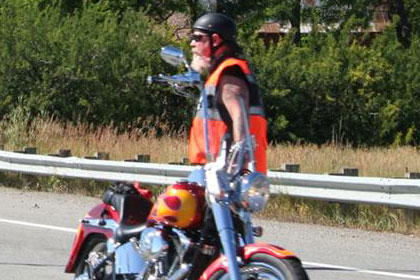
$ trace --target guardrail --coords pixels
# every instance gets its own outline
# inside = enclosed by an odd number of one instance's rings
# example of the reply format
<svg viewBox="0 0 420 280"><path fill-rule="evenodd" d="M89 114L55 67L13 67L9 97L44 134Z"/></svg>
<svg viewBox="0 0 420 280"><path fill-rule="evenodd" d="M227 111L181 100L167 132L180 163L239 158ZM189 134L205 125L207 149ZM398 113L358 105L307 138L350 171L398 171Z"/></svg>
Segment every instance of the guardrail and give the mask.
<svg viewBox="0 0 420 280"><path fill-rule="evenodd" d="M294 197L309 198L328 201L356 203L380 204L403 208L420 209L420 179L398 179L325 175L269 171L268 176L271 186L271 192L275 194L286 194ZM151 185L162 185L171 184L182 178L186 178L194 168L193 166L132 162L128 162L105 160L86 159L75 157L62 158L51 156L37 155L0 151L0 171L14 172L27 174L111 181L136 181Z"/></svg>

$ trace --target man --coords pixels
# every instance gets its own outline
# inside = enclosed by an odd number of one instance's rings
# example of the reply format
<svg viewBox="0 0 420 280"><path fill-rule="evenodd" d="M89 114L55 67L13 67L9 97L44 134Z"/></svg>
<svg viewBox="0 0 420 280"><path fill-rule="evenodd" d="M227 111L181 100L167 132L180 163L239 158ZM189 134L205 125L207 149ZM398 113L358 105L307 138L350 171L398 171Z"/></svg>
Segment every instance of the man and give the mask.
<svg viewBox="0 0 420 280"><path fill-rule="evenodd" d="M248 116L250 131L254 138L256 146L254 155L256 162L256 170L263 173L267 172L266 161L266 149L267 145L266 134L266 122L261 95L253 75L246 61L241 58L241 51L235 40L236 30L234 22L228 17L219 13L209 13L201 17L194 23L191 38L191 45L193 57L191 67L206 78L205 87L208 96L209 106L208 114L209 148L211 156L215 158L218 153L222 138L227 133L234 136L230 143L231 150L243 144L246 135L244 115ZM192 164L203 164L207 162L205 150L203 116L200 104L192 125L189 141L189 159ZM243 109L247 111L243 115Z"/></svg>

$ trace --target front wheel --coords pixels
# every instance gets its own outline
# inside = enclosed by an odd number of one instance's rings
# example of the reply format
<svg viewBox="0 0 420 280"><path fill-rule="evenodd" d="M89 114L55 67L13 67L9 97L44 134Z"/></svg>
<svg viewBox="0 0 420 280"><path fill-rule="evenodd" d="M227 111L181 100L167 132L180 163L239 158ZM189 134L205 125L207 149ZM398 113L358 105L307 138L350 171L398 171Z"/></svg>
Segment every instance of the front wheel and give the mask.
<svg viewBox="0 0 420 280"><path fill-rule="evenodd" d="M87 262L91 262L96 260L102 257L106 254L106 239L101 237L95 237L90 239L82 253L80 261L76 269L75 275L75 279L80 276L87 272L88 267ZM97 275L95 279L108 280L112 279L112 263L108 263L103 267L101 268Z"/></svg>
<svg viewBox="0 0 420 280"><path fill-rule="evenodd" d="M298 260L294 259L279 259L267 254L258 253L253 255L247 262L245 265L240 268L241 280L256 280L260 279L275 280L309 280L308 276ZM229 275L223 270L218 270L208 279L213 280L229 280Z"/></svg>

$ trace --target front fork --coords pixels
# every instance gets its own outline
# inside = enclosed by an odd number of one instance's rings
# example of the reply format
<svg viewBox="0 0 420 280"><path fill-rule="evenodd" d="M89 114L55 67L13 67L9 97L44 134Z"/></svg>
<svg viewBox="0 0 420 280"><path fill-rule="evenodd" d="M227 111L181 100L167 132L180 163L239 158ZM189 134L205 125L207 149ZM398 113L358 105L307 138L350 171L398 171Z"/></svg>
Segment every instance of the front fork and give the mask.
<svg viewBox="0 0 420 280"><path fill-rule="evenodd" d="M212 204L212 209L215 219L216 225L219 235L224 253L227 259L228 265L228 272L231 280L241 280L238 261L237 256L237 248L235 235L235 231L231 214L228 204L222 201L214 201Z"/></svg>

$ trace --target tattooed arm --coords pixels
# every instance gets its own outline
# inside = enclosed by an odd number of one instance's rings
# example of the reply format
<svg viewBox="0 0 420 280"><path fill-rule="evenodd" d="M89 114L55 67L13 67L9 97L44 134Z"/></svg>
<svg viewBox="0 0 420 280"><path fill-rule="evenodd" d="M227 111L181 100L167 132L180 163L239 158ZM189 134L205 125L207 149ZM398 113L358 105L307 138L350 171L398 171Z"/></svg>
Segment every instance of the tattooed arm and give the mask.
<svg viewBox="0 0 420 280"><path fill-rule="evenodd" d="M249 107L249 96L248 85L244 80L234 76L228 75L224 75L221 79L220 85L221 91L221 99L227 110L232 120L233 126L233 141L236 142L245 139L245 126L240 99L242 98L244 102L247 111Z"/></svg>

